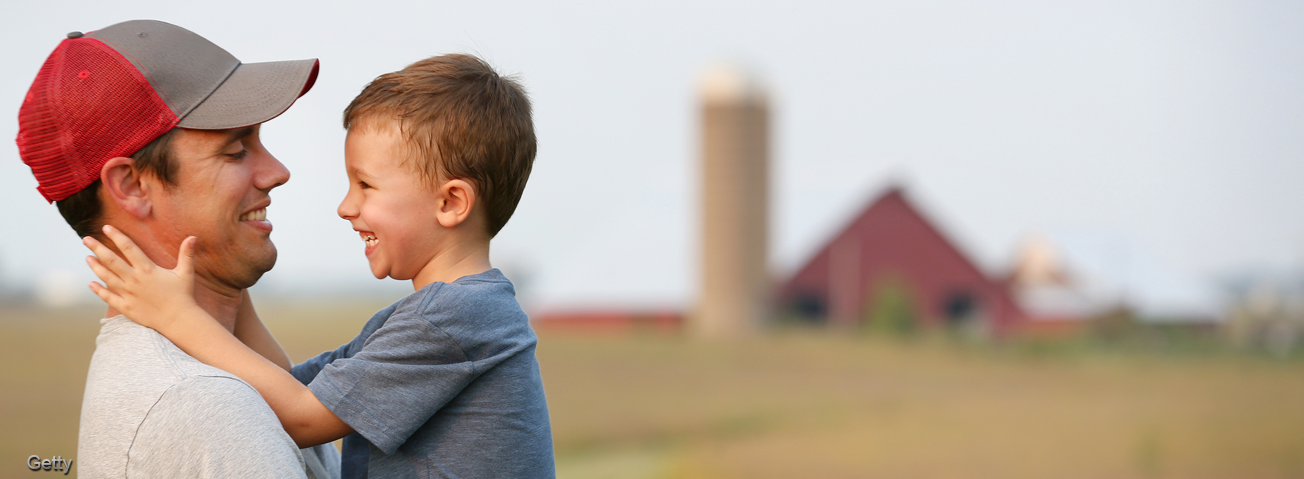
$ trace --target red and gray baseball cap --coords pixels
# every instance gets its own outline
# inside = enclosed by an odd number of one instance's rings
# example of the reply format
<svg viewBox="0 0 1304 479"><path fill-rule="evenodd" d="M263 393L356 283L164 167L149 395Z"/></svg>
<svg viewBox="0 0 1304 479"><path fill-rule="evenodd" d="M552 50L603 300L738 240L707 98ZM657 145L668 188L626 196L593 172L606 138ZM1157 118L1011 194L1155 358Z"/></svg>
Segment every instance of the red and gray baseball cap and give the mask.
<svg viewBox="0 0 1304 479"><path fill-rule="evenodd" d="M22 160L34 171L40 193L50 202L62 200L99 180L101 169L108 159L132 154L174 127L209 130L237 128L263 123L283 113L314 84L320 67L317 59L246 64L203 37L180 27L155 20L132 20L87 33L71 32L47 58L20 107L17 142Z"/></svg>

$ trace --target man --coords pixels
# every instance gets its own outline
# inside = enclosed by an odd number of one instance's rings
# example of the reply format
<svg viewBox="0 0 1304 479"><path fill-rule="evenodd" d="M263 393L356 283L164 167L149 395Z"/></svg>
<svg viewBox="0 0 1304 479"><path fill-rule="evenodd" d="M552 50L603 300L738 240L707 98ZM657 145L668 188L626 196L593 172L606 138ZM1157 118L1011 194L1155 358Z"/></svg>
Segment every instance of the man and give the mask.
<svg viewBox="0 0 1304 479"><path fill-rule="evenodd" d="M18 143L22 160L31 167L43 196L53 203L79 236L102 236L102 227L109 224L130 235L154 263L173 266L181 239L197 235L195 295L199 305L253 349L288 370L292 364L256 317L245 290L275 265L276 254L266 216L270 191L289 180L289 172L260 142L260 124L279 115L313 85L319 68L315 60L243 64L218 46L180 27L157 21L138 20L121 23L90 33L71 32L47 59L20 108ZM152 330L137 325L108 308L90 365L83 402L76 464L84 477L339 477L339 455L330 444L299 451L257 391L234 376L196 361Z"/></svg>

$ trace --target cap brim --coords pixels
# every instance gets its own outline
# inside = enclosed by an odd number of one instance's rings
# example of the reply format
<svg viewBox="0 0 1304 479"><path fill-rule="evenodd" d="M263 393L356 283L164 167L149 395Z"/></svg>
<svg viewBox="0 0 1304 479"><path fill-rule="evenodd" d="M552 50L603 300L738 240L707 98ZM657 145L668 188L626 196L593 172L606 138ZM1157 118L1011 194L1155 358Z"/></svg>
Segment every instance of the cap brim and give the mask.
<svg viewBox="0 0 1304 479"><path fill-rule="evenodd" d="M237 128L262 123L278 116L289 108L295 100L310 89L315 81L319 68L317 59L241 64L231 74L212 94L181 119L177 126L182 128L211 130Z"/></svg>

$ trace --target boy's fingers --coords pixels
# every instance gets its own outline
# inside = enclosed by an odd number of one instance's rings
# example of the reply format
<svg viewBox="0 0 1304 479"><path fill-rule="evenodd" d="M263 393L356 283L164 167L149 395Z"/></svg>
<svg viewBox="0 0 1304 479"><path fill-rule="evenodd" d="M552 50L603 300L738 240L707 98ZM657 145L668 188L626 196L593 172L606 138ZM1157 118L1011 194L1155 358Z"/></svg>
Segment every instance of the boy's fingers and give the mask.
<svg viewBox="0 0 1304 479"><path fill-rule="evenodd" d="M86 236L82 238L83 245L98 255L102 251L111 251L95 238L91 236Z"/></svg>
<svg viewBox="0 0 1304 479"><path fill-rule="evenodd" d="M125 272L129 272L131 266L122 261L120 257L106 246L94 238L88 236L83 239L83 244L87 246L96 256L99 262L117 275L121 275Z"/></svg>
<svg viewBox="0 0 1304 479"><path fill-rule="evenodd" d="M89 289L95 294L103 300L107 302L107 299L103 293L102 295L103 286L96 282L92 281L88 283Z"/></svg>
<svg viewBox="0 0 1304 479"><path fill-rule="evenodd" d="M93 281L89 283L90 289L107 304L108 304L116 309L120 308L118 304L120 298L102 285Z"/></svg>
<svg viewBox="0 0 1304 479"><path fill-rule="evenodd" d="M86 236L82 238L83 244L89 248L93 249L95 245L103 245L99 241L92 236Z"/></svg>
<svg viewBox="0 0 1304 479"><path fill-rule="evenodd" d="M89 255L86 259L88 265L97 276L108 288L115 289L121 289L122 282L119 276L107 268L96 258Z"/></svg>
<svg viewBox="0 0 1304 479"><path fill-rule="evenodd" d="M94 281L88 282L89 289L95 294L103 300L108 301L108 293L105 287L99 283Z"/></svg>
<svg viewBox="0 0 1304 479"><path fill-rule="evenodd" d="M193 265L194 249L197 238L193 236L188 236L181 244L178 255L177 266L172 270L180 277L187 277L193 273Z"/></svg>
<svg viewBox="0 0 1304 479"><path fill-rule="evenodd" d="M123 254L124 259L129 262L136 268L144 268L155 265L134 243L129 237L110 225L104 225L103 231L116 245Z"/></svg>

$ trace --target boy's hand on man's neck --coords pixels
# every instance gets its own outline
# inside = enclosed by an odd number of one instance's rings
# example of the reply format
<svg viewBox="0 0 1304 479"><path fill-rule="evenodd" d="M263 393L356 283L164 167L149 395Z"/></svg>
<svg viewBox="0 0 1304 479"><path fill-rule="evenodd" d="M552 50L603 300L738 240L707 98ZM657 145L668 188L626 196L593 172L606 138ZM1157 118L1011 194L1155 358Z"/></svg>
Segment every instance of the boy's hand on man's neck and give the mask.
<svg viewBox="0 0 1304 479"><path fill-rule="evenodd" d="M236 290L216 282L211 281L198 271L196 271L193 293L196 304L226 329L233 332L237 313L243 298L243 290ZM156 240L156 236L147 232L142 233L113 222L106 222L133 238L137 248L159 267L171 269L176 266L178 249L164 246L163 242ZM96 238L120 258L124 256L115 242ZM108 305L105 318L117 317L121 312Z"/></svg>
<svg viewBox="0 0 1304 479"><path fill-rule="evenodd" d="M240 291L235 292L234 296L216 292L206 286L203 281L196 281L194 295L196 303L222 326L229 331L233 332L237 313L242 300ZM109 305L105 316L110 318L122 314Z"/></svg>

